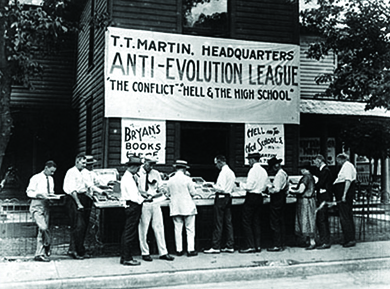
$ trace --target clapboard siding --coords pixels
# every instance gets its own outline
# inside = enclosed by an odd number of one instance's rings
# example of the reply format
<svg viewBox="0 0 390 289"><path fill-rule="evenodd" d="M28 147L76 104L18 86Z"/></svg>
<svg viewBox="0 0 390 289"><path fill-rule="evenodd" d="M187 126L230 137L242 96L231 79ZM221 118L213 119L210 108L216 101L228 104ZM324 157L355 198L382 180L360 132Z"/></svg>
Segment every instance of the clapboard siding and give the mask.
<svg viewBox="0 0 390 289"><path fill-rule="evenodd" d="M130 1L114 0L112 8L112 13L115 25L125 28L141 29L146 30L151 30L163 32L173 32L177 31L177 6L180 1L175 0L157 1L159 0L149 1Z"/></svg>
<svg viewBox="0 0 390 289"><path fill-rule="evenodd" d="M14 85L12 88L11 99L11 107L24 107L38 109L71 109L72 89L75 82L75 78L74 74L75 68L75 63L74 59L75 55L74 50L76 44L74 39L74 35L66 38L66 41L61 49L54 54L35 60L42 66L43 71L41 76L35 76L31 78L32 89L19 85Z"/></svg>
<svg viewBox="0 0 390 289"><path fill-rule="evenodd" d="M250 1L246 0L245 1L235 0L232 4L234 16L234 21L232 24L232 38L279 43L287 43L298 44L299 40L298 33L298 4L294 0L295 4L284 0L255 1L257 0Z"/></svg>
<svg viewBox="0 0 390 289"><path fill-rule="evenodd" d="M331 53L318 61L317 60L308 58L306 54L310 44L318 41L318 37L308 36L301 36L300 45L300 60L301 72L300 76L301 94L301 98L313 98L317 94L323 93L329 85L328 83L321 84L317 84L315 80L317 76L321 74L328 73L333 73L336 66L336 58L335 54Z"/></svg>
<svg viewBox="0 0 390 289"><path fill-rule="evenodd" d="M78 41L77 80L73 93L73 106L78 109L80 115L79 122L79 151L85 150L86 140L86 101L91 101L93 109L92 152L97 159L101 160L100 164L109 167L114 167L123 172L121 162L121 118L104 119L104 30L95 29L95 39L94 64L91 68L88 63L89 49L89 23L91 18L90 11L91 0L86 3L81 20L83 29L79 33ZM298 44L298 3L291 4L284 0L229 0L230 38L246 40L263 41L279 43ZM96 0L95 12L100 13L106 11L110 12L113 26L124 28L173 33L182 33L181 23L182 19L181 0L139 0L135 1L115 0L108 1ZM230 124L229 135L229 163L236 172L237 176L246 176L248 169L244 164L244 124ZM166 164L157 166L159 170L165 172L172 171L172 164L180 155L180 135L182 123L177 121L166 121ZM286 126L286 152L286 165L288 169L294 165L294 159L297 154L297 126Z"/></svg>

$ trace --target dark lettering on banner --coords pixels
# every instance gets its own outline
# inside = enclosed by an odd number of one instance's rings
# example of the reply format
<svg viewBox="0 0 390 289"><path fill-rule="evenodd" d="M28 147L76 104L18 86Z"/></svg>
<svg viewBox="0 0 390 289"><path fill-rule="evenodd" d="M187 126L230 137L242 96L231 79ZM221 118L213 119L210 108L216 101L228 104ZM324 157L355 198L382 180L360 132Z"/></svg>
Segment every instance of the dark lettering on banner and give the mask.
<svg viewBox="0 0 390 289"><path fill-rule="evenodd" d="M128 128L130 127L125 127L125 141L129 141L138 140L142 142L144 137L152 137L156 135L160 134L161 131L159 123L155 125L144 127L134 129Z"/></svg>

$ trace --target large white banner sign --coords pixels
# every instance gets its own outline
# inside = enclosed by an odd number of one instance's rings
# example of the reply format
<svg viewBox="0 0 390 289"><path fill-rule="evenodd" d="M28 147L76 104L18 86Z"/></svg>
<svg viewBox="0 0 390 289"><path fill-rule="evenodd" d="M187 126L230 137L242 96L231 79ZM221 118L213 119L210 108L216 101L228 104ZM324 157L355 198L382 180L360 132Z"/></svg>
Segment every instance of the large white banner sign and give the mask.
<svg viewBox="0 0 390 289"><path fill-rule="evenodd" d="M109 27L106 33L105 62L105 117L128 117L142 119L152 119L244 123L299 123L299 45L294 45L191 36Z"/></svg>
<svg viewBox="0 0 390 289"><path fill-rule="evenodd" d="M166 147L166 125L165 121L142 120L126 119L122 118L122 137L121 141L122 145L121 154L121 162L126 163L130 155L137 155L141 157L150 156L158 159L158 163L165 163Z"/></svg>
<svg viewBox="0 0 390 289"><path fill-rule="evenodd" d="M261 157L260 162L262 164L267 165L267 160L273 157L280 158L283 160L282 165L285 162L284 157L284 145L285 143L284 128L283 124L271 124L267 125L259 124L245 124L245 147L244 149L245 157L250 153L260 153ZM245 164L248 164L248 159L245 158Z"/></svg>

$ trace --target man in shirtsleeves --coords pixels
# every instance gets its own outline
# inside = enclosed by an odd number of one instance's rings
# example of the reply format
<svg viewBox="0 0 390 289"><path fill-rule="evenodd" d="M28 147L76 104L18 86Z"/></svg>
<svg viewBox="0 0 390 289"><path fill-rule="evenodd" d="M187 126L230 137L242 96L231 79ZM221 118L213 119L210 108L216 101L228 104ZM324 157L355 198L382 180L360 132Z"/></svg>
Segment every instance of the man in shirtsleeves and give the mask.
<svg viewBox="0 0 390 289"><path fill-rule="evenodd" d="M150 255L149 248L147 241L147 235L151 224L153 229L159 254L159 259L171 261L175 258L168 254L165 239L163 218L161 208L161 201L166 200L162 197L159 202L157 198L158 197L164 194L157 191L162 184L162 180L159 172L153 167L157 162L157 160L151 157L146 157L145 162L142 166L139 172L140 177L139 178L138 187L140 192L153 198L153 201L144 203L142 207L142 211L138 228L139 232L139 239L142 259L149 262L153 260Z"/></svg>
<svg viewBox="0 0 390 289"><path fill-rule="evenodd" d="M234 253L234 238L232 220L231 212L232 200L232 194L235 184L235 180L236 178L234 172L229 167L226 162L226 157L222 155L215 156L214 162L216 166L220 171L214 188L216 192L214 202L214 227L212 237L212 246L209 250L205 250L204 253L209 254L217 254L221 252ZM226 231L226 246L221 249L221 240L224 227Z"/></svg>
<svg viewBox="0 0 390 289"><path fill-rule="evenodd" d="M348 155L342 153L337 155L336 160L337 164L341 166L341 168L334 183L334 192L339 212L341 226L342 228L344 239L343 247L352 247L356 245L355 234L355 226L353 218L353 201L356 191L355 182L357 173L355 168L352 163L348 162Z"/></svg>
<svg viewBox="0 0 390 289"><path fill-rule="evenodd" d="M140 193L137 182L138 182L137 174L142 164L141 158L135 156L131 156L126 164L127 168L121 180L121 200L125 206L125 223L121 241L121 253L120 264L127 266L133 266L140 265L139 261L133 259L131 246L136 240L138 226L143 204L145 200L149 200L147 196Z"/></svg>
<svg viewBox="0 0 390 289"><path fill-rule="evenodd" d="M49 229L49 195L54 194L54 182L52 176L56 170L57 167L54 161L47 161L43 171L31 177L26 192L28 197L31 198L30 211L34 220L38 227L37 244L34 260L36 261L49 262L51 239L51 235Z"/></svg>
<svg viewBox="0 0 390 289"><path fill-rule="evenodd" d="M66 201L66 206L70 219L71 226L70 239L70 244L68 254L75 259L82 259L90 256L86 254L84 242L89 222L90 213L93 202L91 197L88 192L88 185L83 176L82 172L85 168L85 154L77 154L75 161L75 166L68 170L65 176L63 187L64 192L67 194Z"/></svg>
<svg viewBox="0 0 390 289"><path fill-rule="evenodd" d="M263 202L263 195L267 189L268 177L267 171L263 168L259 162L261 155L258 153L252 153L247 156L250 167L248 174L246 183L242 185L242 188L246 190L245 201L242 210L242 226L246 247L238 251L241 253L246 253L261 252L261 213Z"/></svg>
<svg viewBox="0 0 390 289"><path fill-rule="evenodd" d="M270 226L273 233L273 242L274 247L268 248L267 251L271 252L275 252L284 250L285 228L285 223L284 214L286 207L286 199L289 189L289 181L287 173L281 168L282 159L278 159L274 157L268 160L269 169L272 173L276 173L272 184L269 188L270 198Z"/></svg>

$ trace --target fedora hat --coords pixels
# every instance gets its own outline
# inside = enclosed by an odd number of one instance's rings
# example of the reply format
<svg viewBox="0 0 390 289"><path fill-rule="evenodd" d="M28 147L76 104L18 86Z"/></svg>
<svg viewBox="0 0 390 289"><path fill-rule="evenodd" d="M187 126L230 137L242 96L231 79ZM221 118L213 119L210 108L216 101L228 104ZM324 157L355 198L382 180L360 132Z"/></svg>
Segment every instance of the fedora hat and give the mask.
<svg viewBox="0 0 390 289"><path fill-rule="evenodd" d="M267 161L269 166L272 167L276 164L278 164L282 162L282 159L278 159L275 157L273 157Z"/></svg>
<svg viewBox="0 0 390 289"><path fill-rule="evenodd" d="M97 162L92 155L86 155L85 158L85 163L86 165L90 165L95 163Z"/></svg>
<svg viewBox="0 0 390 289"><path fill-rule="evenodd" d="M261 156L260 153L256 152L257 153L252 153L248 154L246 158L248 159L253 158L257 160L259 160Z"/></svg>
<svg viewBox="0 0 390 289"><path fill-rule="evenodd" d="M176 161L173 165L173 167L178 168L189 168L187 161L181 160L176 160Z"/></svg>
<svg viewBox="0 0 390 289"><path fill-rule="evenodd" d="M133 156L130 156L129 159L129 161L125 163L127 166L138 165L142 165L142 162L141 158Z"/></svg>

